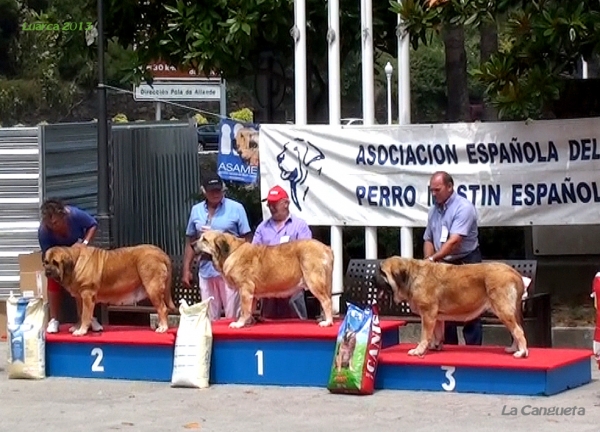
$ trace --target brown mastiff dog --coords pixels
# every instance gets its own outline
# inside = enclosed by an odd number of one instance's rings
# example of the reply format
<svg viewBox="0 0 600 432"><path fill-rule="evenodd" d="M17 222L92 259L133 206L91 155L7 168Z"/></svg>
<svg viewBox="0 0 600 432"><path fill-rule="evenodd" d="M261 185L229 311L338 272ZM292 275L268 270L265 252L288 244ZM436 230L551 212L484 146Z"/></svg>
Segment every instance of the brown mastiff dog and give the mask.
<svg viewBox="0 0 600 432"><path fill-rule="evenodd" d="M527 344L522 326L522 299L525 292L524 282L520 274L511 267L503 263L497 262L457 265L404 258L395 256L381 261L376 278L376 284L379 288L391 290L394 302L408 301L412 311L420 316L422 326L421 339L416 348L409 350L408 355L423 356L428 348L440 349L443 337L444 321L468 321L474 319L487 310L491 310L509 330L513 338L513 345L505 351L514 353L514 358L528 357Z"/></svg>
<svg viewBox="0 0 600 432"><path fill-rule="evenodd" d="M158 247L151 245L140 245L110 250L106 250L89 246L83 247L54 247L48 250L44 259L45 276L56 280L76 299L80 325L72 334L76 336L84 335L88 332L94 308L96 303L115 304L129 304L149 298L158 313L159 323L156 332L162 333L168 329L168 310L176 311L171 295L171 285L172 265L169 256Z"/></svg>
<svg viewBox="0 0 600 432"><path fill-rule="evenodd" d="M215 268L220 272L229 287L239 291L241 304L241 314L237 321L230 324L231 328L240 328L252 323L252 306L255 299L267 297L289 297L301 286L309 290L321 304L325 319L318 324L323 327L333 325L331 294L332 289L333 253L330 247L316 240L299 240L272 246L254 245L230 234L207 230L192 246L195 254L206 253L211 255Z"/></svg>

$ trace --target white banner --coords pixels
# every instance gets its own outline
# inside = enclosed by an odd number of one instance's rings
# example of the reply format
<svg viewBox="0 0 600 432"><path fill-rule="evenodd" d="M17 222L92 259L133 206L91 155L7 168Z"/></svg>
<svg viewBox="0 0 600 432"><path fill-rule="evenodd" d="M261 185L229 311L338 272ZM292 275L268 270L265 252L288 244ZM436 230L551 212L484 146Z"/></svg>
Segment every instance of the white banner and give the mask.
<svg viewBox="0 0 600 432"><path fill-rule="evenodd" d="M287 190L292 200L291 211L313 225L388 226L422 227L426 225L431 198L428 188L431 175L440 169L453 175L456 191L473 202L477 209L480 226L504 226L598 224L600 220L600 123L598 118L585 119L544 121L392 126L261 125L260 144L261 193L264 198L270 187L278 184Z"/></svg>

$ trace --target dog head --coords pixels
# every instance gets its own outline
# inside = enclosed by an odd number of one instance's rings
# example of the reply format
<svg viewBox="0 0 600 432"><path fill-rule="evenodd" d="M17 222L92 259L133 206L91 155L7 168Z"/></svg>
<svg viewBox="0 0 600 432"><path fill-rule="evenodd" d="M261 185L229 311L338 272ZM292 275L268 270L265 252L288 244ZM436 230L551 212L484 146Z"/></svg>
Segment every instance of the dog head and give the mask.
<svg viewBox="0 0 600 432"><path fill-rule="evenodd" d="M212 230L210 231L206 231L201 235L199 239L192 243L192 249L196 255L206 254L211 256L214 264L218 271L222 271L222 266L225 261L238 246L240 242L244 242L244 240L239 239L230 234Z"/></svg>
<svg viewBox="0 0 600 432"><path fill-rule="evenodd" d="M253 129L245 127L238 130L235 139L235 149L238 154L245 163L251 166L259 166L259 132Z"/></svg>
<svg viewBox="0 0 600 432"><path fill-rule="evenodd" d="M52 247L46 252L43 263L44 271L46 277L54 279L60 283L64 283L68 281L72 278L76 263L80 252L79 248L69 247Z"/></svg>
<svg viewBox="0 0 600 432"><path fill-rule="evenodd" d="M300 201L298 195L298 188L304 184L307 179L309 173L308 168L318 161L324 159L324 155L321 150L309 142L302 139L295 139L284 144L282 151L277 156L277 160L281 179L290 182L291 199L298 209L301 210ZM307 187L304 194L308 191ZM305 200L303 195L302 200Z"/></svg>
<svg viewBox="0 0 600 432"><path fill-rule="evenodd" d="M342 342L342 343L346 344L351 345L356 343L356 332L353 331L347 328L343 335Z"/></svg>
<svg viewBox="0 0 600 432"><path fill-rule="evenodd" d="M375 274L375 284L381 296L385 293L391 293L393 300L397 304L409 298L410 290L410 276L412 261L396 256L382 260Z"/></svg>

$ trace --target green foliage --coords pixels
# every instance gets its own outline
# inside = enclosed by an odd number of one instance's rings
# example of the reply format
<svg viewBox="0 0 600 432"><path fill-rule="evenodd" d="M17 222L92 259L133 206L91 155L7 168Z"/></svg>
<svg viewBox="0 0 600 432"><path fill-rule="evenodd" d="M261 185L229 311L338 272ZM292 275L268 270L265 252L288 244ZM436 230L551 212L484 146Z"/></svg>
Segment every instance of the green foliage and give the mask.
<svg viewBox="0 0 600 432"><path fill-rule="evenodd" d="M230 118L240 121L240 122L249 123L253 122L253 112L248 108L243 108L241 109L230 113Z"/></svg>
<svg viewBox="0 0 600 432"><path fill-rule="evenodd" d="M139 47L136 52L134 73L124 79L137 81L150 78L144 66L153 60L161 59L173 65L190 65L205 73L216 71L229 79L254 74L261 53L270 52L281 57L288 66L292 64L293 40L289 33L294 21L293 0L262 0L244 1L218 0L200 3L177 0L139 2L131 0L110 0L110 19L107 28L110 35L117 37L121 45L130 46L135 43ZM307 43L309 63L320 66L326 65L327 45L324 41L327 25L327 5L319 0L308 0L307 5ZM353 0L341 0L340 5L340 38L342 63L350 52L360 50L360 33L355 30L360 27L359 3ZM388 11L384 2L373 2L374 32L376 48L390 47L389 50L395 49L395 33L396 17Z"/></svg>
<svg viewBox="0 0 600 432"><path fill-rule="evenodd" d="M18 33L19 29L19 3L15 0L0 0L0 76L7 76L14 75L15 71L13 57L11 52L13 47L15 37Z"/></svg>
<svg viewBox="0 0 600 432"><path fill-rule="evenodd" d="M203 124L207 124L208 122L208 120L201 114L198 113L194 115L194 118L196 122L196 124L200 125Z"/></svg>
<svg viewBox="0 0 600 432"><path fill-rule="evenodd" d="M546 117L551 116L552 104L559 99L563 88L562 79L575 72L581 56L587 59L600 51L600 3L581 0L564 1L554 0L523 1L519 0L453 0L443 1L433 8L428 7L428 0L391 1L391 10L399 12L405 21L404 30L408 32L413 48L431 43L432 35L445 24L462 24L470 28L476 28L484 21L497 20L504 28L504 42L500 44L500 50L483 65L473 70L472 75L482 87L486 96L498 110L500 118L509 120Z"/></svg>
<svg viewBox="0 0 600 432"><path fill-rule="evenodd" d="M128 123L129 121L126 115L122 113L117 113L112 119L113 122L116 123Z"/></svg>
<svg viewBox="0 0 600 432"><path fill-rule="evenodd" d="M481 69L474 71L474 76L485 84L487 93L499 111L501 117L507 119L541 118L550 116L552 104L558 100L563 89L562 78L576 71L581 55L589 59L591 55L599 53L600 44L600 3L574 0L567 2L552 0L546 0L516 5L509 11L506 25L507 43Z"/></svg>

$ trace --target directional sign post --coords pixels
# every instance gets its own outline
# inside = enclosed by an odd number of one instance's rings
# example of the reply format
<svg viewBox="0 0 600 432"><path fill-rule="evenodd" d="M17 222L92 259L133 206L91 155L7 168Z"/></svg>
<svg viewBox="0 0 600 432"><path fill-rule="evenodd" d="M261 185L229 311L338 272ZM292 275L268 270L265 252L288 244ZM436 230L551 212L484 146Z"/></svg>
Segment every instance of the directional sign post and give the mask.
<svg viewBox="0 0 600 432"><path fill-rule="evenodd" d="M220 115L226 115L226 83L216 73L208 76L198 74L191 68L177 68L164 62L153 62L147 66L153 77L153 84L143 83L134 86L134 101L154 101L156 105L156 121L161 120L161 100L180 102L209 102L220 101Z"/></svg>

